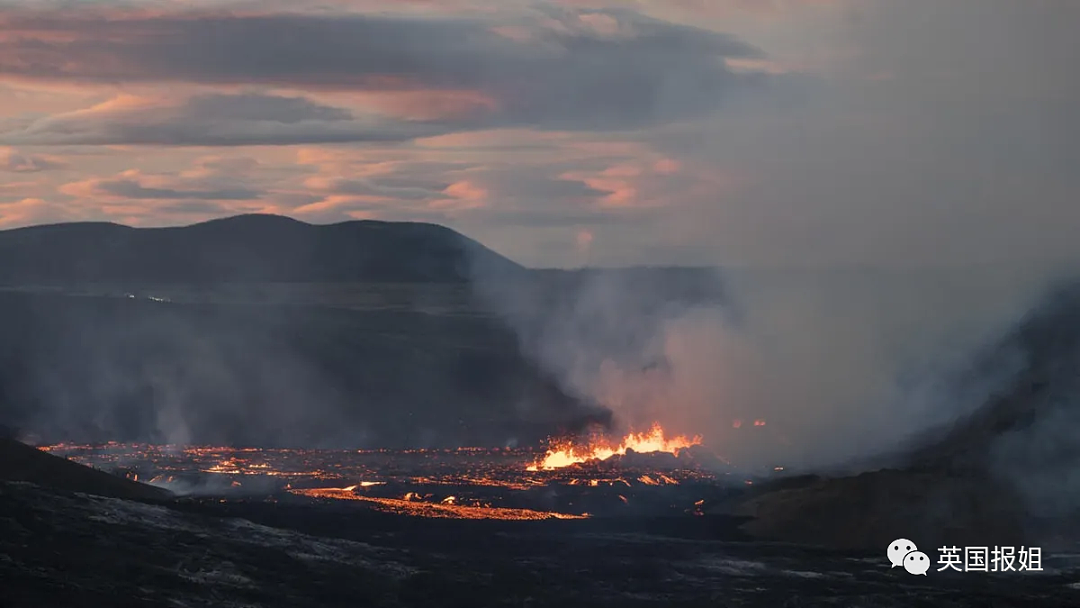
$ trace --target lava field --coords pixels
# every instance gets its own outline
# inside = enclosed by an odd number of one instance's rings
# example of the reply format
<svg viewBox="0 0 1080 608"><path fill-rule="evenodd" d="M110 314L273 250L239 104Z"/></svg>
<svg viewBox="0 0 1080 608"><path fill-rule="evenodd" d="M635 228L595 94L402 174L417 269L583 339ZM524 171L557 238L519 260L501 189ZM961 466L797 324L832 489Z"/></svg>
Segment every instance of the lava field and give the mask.
<svg viewBox="0 0 1080 608"><path fill-rule="evenodd" d="M110 443L103 445L58 445L41 447L44 451L132 479L168 489L191 500L292 502L315 501L347 501L359 508L416 516L467 519L577 519L593 517L699 515L703 506L753 482L698 445L639 453L632 448L595 457L559 458L559 450L461 448L450 450L334 450L189 447Z"/></svg>

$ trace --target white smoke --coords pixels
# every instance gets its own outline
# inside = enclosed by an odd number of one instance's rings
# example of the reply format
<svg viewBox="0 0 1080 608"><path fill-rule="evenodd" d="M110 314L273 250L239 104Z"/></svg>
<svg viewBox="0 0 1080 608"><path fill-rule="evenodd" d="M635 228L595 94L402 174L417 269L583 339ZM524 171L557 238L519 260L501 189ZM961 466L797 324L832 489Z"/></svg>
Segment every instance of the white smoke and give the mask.
<svg viewBox="0 0 1080 608"><path fill-rule="evenodd" d="M833 467L900 449L926 431L953 422L985 404L992 392L1008 384L1025 363L1019 354L1001 350L992 359L978 358L994 347L1039 300L1058 274L1050 271L964 270L948 271L685 273L673 282L669 271L572 273L574 286L554 287L551 278L538 279L529 287L510 288L491 277L476 277L485 300L517 330L527 352L570 393L613 410L616 427L640 429L657 420L673 433L703 434L706 445L743 466L778 463L803 469ZM724 287L724 302L678 302L676 295L714 280ZM763 429L749 423L757 418L768 422ZM747 421L741 428L732 428L735 420Z"/></svg>

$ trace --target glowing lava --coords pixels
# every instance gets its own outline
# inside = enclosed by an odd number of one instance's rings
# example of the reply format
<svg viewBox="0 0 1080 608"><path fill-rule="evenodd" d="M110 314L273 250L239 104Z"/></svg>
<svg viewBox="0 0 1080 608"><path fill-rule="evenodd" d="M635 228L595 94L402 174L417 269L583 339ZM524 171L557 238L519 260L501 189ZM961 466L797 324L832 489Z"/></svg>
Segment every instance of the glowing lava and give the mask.
<svg viewBox="0 0 1080 608"><path fill-rule="evenodd" d="M630 450L639 453L667 452L677 456L680 450L701 444L702 438L698 435L691 439L681 436L666 438L662 427L657 423L646 433L630 433L616 446L597 441L591 442L588 446L578 447L567 444L553 446L540 461L528 467L528 471L550 470L557 469L592 460L605 460L617 455L624 455Z"/></svg>
<svg viewBox="0 0 1080 608"><path fill-rule="evenodd" d="M290 493L311 498L343 500L350 500L366 503L376 510L388 513L430 518L461 519L534 520L567 519L588 519L588 514L579 515L527 509L495 507L486 504L460 505L456 497L450 495L437 503L425 501L426 497L410 492L399 499L355 495L349 488L289 489Z"/></svg>

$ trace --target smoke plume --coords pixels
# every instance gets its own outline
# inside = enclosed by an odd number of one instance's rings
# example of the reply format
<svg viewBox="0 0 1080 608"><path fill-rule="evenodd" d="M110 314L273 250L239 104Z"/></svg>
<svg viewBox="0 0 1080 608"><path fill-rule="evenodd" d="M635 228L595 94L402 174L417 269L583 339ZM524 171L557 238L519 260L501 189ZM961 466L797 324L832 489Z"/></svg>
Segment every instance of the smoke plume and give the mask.
<svg viewBox="0 0 1080 608"><path fill-rule="evenodd" d="M495 276L476 276L480 296L516 330L526 351L570 393L612 410L615 429L640 428L659 420L670 432L703 434L706 445L745 468L777 464L822 471L904 451L935 429L951 427L987 404L992 396L1007 390L1030 365L1030 353L1007 339L1060 275L1053 271L995 269L858 271L593 271L540 273L526 285L512 288Z"/></svg>

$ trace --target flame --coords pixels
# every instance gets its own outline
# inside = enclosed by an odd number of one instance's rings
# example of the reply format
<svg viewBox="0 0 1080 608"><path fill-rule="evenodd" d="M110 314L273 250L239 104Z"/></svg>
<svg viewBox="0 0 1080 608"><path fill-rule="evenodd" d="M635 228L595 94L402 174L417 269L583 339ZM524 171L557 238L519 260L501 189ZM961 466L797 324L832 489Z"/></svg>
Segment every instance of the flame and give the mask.
<svg viewBox="0 0 1080 608"><path fill-rule="evenodd" d="M592 460L605 460L617 455L625 455L629 449L639 453L667 452L677 455L680 450L700 444L702 440L700 436L689 439L683 436L679 436L667 439L659 423L655 423L647 433L629 433L617 447L603 442L594 442L586 448L580 448L567 444L553 446L539 462L529 466L527 470L532 471L557 469Z"/></svg>

